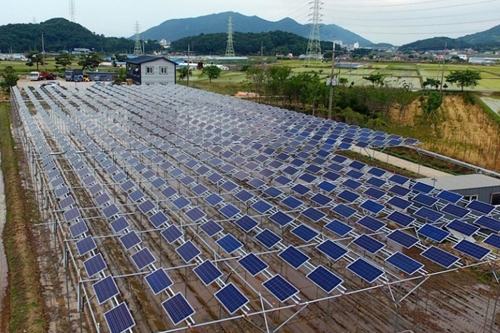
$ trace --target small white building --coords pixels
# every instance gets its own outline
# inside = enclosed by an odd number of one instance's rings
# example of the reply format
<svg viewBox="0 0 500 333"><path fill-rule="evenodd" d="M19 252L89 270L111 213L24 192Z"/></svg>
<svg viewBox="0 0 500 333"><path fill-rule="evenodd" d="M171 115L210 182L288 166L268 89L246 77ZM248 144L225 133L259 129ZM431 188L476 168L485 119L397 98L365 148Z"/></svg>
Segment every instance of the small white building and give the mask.
<svg viewBox="0 0 500 333"><path fill-rule="evenodd" d="M134 84L176 84L176 63L169 60L163 57L155 56L140 56L126 61L126 65L127 79L131 79Z"/></svg>

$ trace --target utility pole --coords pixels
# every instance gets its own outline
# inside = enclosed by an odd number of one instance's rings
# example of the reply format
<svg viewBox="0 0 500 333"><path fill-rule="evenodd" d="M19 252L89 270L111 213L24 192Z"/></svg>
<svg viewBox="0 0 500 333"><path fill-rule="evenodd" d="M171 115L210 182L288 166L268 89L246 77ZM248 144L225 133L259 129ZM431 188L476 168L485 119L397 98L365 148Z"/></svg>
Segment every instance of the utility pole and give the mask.
<svg viewBox="0 0 500 333"><path fill-rule="evenodd" d="M187 81L186 86L189 87L189 81L190 65L190 44L188 44L188 48L187 63Z"/></svg>
<svg viewBox="0 0 500 333"><path fill-rule="evenodd" d="M261 56L261 70L263 67L263 41L261 41L260 58Z"/></svg>
<svg viewBox="0 0 500 333"><path fill-rule="evenodd" d="M44 40L44 36L42 31L42 63L44 67L44 71L46 72L45 59L45 55Z"/></svg>
<svg viewBox="0 0 500 333"><path fill-rule="evenodd" d="M441 95L442 93L443 87L444 73L445 63L445 59L447 51L447 42L445 42L445 49L443 57L443 61L441 75L440 93Z"/></svg>
<svg viewBox="0 0 500 333"><path fill-rule="evenodd" d="M330 88L329 102L328 111L328 119L332 119L333 96L334 90L334 83L335 55L335 42L333 42L332 61L331 69Z"/></svg>

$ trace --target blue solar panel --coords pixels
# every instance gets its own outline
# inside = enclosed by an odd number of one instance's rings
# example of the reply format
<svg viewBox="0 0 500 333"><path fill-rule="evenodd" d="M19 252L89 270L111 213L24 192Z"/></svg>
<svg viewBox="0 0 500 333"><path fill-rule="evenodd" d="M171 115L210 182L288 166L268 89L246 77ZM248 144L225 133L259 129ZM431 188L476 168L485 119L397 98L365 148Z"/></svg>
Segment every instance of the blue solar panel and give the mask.
<svg viewBox="0 0 500 333"><path fill-rule="evenodd" d="M275 198L276 198L282 195L283 193L284 192L274 187L268 187L262 192L265 194L270 197Z"/></svg>
<svg viewBox="0 0 500 333"><path fill-rule="evenodd" d="M495 206L476 200L472 201L465 207L474 210L478 212L486 215L492 212L495 208Z"/></svg>
<svg viewBox="0 0 500 333"><path fill-rule="evenodd" d="M99 304L102 304L111 298L119 294L119 290L112 276L107 276L107 277L97 282L92 285Z"/></svg>
<svg viewBox="0 0 500 333"><path fill-rule="evenodd" d="M72 237L75 238L76 238L85 233L88 231L88 228L85 222L83 221L81 221L77 223L70 226L70 232Z"/></svg>
<svg viewBox="0 0 500 333"><path fill-rule="evenodd" d="M130 329L136 325L127 306L125 303L122 303L108 311L104 314L107 324L111 333L121 333Z"/></svg>
<svg viewBox="0 0 500 333"><path fill-rule="evenodd" d="M176 194L177 194L177 190L175 190L172 186L171 188L170 186L161 191L161 192L164 197L168 199L169 198Z"/></svg>
<svg viewBox="0 0 500 333"><path fill-rule="evenodd" d="M421 193L420 193L413 197L412 200L413 201L426 206L431 207L439 200L435 198Z"/></svg>
<svg viewBox="0 0 500 333"><path fill-rule="evenodd" d="M174 296L163 302L162 305L165 311L169 317L172 322L176 325L187 318L193 315L195 311L182 294L179 293Z"/></svg>
<svg viewBox="0 0 500 333"><path fill-rule="evenodd" d="M390 181L394 182L400 185L402 185L406 184L409 180L409 178L395 174L389 178L389 182Z"/></svg>
<svg viewBox="0 0 500 333"><path fill-rule="evenodd" d="M212 220L209 220L200 226L201 229L210 237L211 237L222 231L223 229L220 225Z"/></svg>
<svg viewBox="0 0 500 333"><path fill-rule="evenodd" d="M184 197L182 196L180 196L180 197L176 199L172 202L178 209L182 209L190 205L190 201Z"/></svg>
<svg viewBox="0 0 500 333"><path fill-rule="evenodd" d="M197 207L195 207L185 212L185 213L188 218L193 222L197 222L198 221L206 216L206 214Z"/></svg>
<svg viewBox="0 0 500 333"><path fill-rule="evenodd" d="M396 230L386 236L389 240L390 239L395 242L406 248L410 248L419 242L418 238L415 237L407 233L400 230Z"/></svg>
<svg viewBox="0 0 500 333"><path fill-rule="evenodd" d="M498 249L500 249L500 236L496 234L491 234L491 235L487 237L484 241L484 243L492 246Z"/></svg>
<svg viewBox="0 0 500 333"><path fill-rule="evenodd" d="M373 254L377 253L379 251L386 246L381 242L367 235L363 234L351 242Z"/></svg>
<svg viewBox="0 0 500 333"><path fill-rule="evenodd" d="M293 218L286 214L282 212L277 212L268 217L270 220L277 224L281 227L283 227L293 221Z"/></svg>
<svg viewBox="0 0 500 333"><path fill-rule="evenodd" d="M303 215L311 220L311 221L316 222L320 221L320 220L326 216L326 214L322 212L317 209L310 207L303 211L302 214Z"/></svg>
<svg viewBox="0 0 500 333"><path fill-rule="evenodd" d="M128 195L129 197L132 201L133 202L139 201L141 199L145 197L145 195L141 190L137 189Z"/></svg>
<svg viewBox="0 0 500 333"><path fill-rule="evenodd" d="M362 185L360 182L352 180L353 179L346 179L342 184L342 185L354 190L358 188Z"/></svg>
<svg viewBox="0 0 500 333"><path fill-rule="evenodd" d="M329 171L324 174L323 173L323 177L332 181L336 181L338 179L342 177L340 174L335 173L331 171Z"/></svg>
<svg viewBox="0 0 500 333"><path fill-rule="evenodd" d="M488 249L471 242L467 240L463 239L463 240L456 244L453 248L458 251L467 255L468 255L473 258L480 261L481 260L491 252L492 251Z"/></svg>
<svg viewBox="0 0 500 333"><path fill-rule="evenodd" d="M249 254L242 258L238 260L239 264L245 268L253 277L265 269L269 267L268 265L253 253L249 253Z"/></svg>
<svg viewBox="0 0 500 333"><path fill-rule="evenodd" d="M136 265L138 269L138 270L142 270L144 268L148 266L156 261L155 257L152 254L149 249L145 247L131 256L132 259Z"/></svg>
<svg viewBox="0 0 500 333"><path fill-rule="evenodd" d="M337 197L341 198L350 203L351 203L357 200L360 196L357 194L348 190L345 190L340 193L339 193Z"/></svg>
<svg viewBox="0 0 500 333"><path fill-rule="evenodd" d="M309 242L310 241L317 236L318 236L319 233L313 229L303 224L302 224L291 230L291 234L292 233L301 239L305 242Z"/></svg>
<svg viewBox="0 0 500 333"><path fill-rule="evenodd" d="M190 240L189 240L182 245L177 248L176 247L176 252L180 255L185 262L188 263L202 253L201 252Z"/></svg>
<svg viewBox="0 0 500 333"><path fill-rule="evenodd" d="M135 231L130 231L130 232L120 237L120 240L124 246L126 250L128 250L138 244L141 243L141 240Z"/></svg>
<svg viewBox="0 0 500 333"><path fill-rule="evenodd" d="M332 241L333 240L327 240L322 243L316 246L317 249L333 260L336 261L338 260L348 253L348 250Z"/></svg>
<svg viewBox="0 0 500 333"><path fill-rule="evenodd" d="M213 193L208 196L204 198L205 201L212 206L215 206L219 204L219 203L223 201L223 198L218 195L214 193Z"/></svg>
<svg viewBox="0 0 500 333"><path fill-rule="evenodd" d="M330 193L337 188L337 185L331 183L327 181L323 181L317 185L318 188L326 192L326 193Z"/></svg>
<svg viewBox="0 0 500 333"><path fill-rule="evenodd" d="M273 206L266 201L261 199L252 204L252 208L254 208L258 213L263 214L264 214L270 210Z"/></svg>
<svg viewBox="0 0 500 333"><path fill-rule="evenodd" d="M107 266L103 259L102 255L100 253L88 259L84 262L84 266L86 270L89 277L91 277L105 269L106 269Z"/></svg>
<svg viewBox="0 0 500 333"><path fill-rule="evenodd" d="M364 216L364 217L360 219L357 223L362 226L373 232L376 232L385 226L385 224L374 218L369 216Z"/></svg>
<svg viewBox="0 0 500 333"><path fill-rule="evenodd" d="M379 199L383 197L386 193L383 191L373 188L369 187L371 188L369 188L363 192L364 194L376 199Z"/></svg>
<svg viewBox="0 0 500 333"><path fill-rule="evenodd" d="M157 270L145 276L145 279L153 293L156 295L163 291L167 288L173 285L173 283L163 268L158 268Z"/></svg>
<svg viewBox="0 0 500 333"><path fill-rule="evenodd" d="M119 217L119 218L111 222L111 226L116 234L117 233L118 233L125 229L129 227L129 224L127 220L123 217Z"/></svg>
<svg viewBox="0 0 500 333"><path fill-rule="evenodd" d="M281 203L292 209L295 209L303 205L303 202L295 198L290 196L281 201Z"/></svg>
<svg viewBox="0 0 500 333"><path fill-rule="evenodd" d="M342 284L343 280L338 277L334 274L322 266L318 266L318 267L309 273L306 277L327 293L329 293Z"/></svg>
<svg viewBox="0 0 500 333"><path fill-rule="evenodd" d="M416 182L412 187L411 186L412 190L428 194L429 193L434 189L434 187L430 185L422 183L423 182Z"/></svg>
<svg viewBox="0 0 500 333"><path fill-rule="evenodd" d="M275 296L280 302L284 302L294 295L298 293L298 289L296 288L282 277L281 275L276 275L263 283L263 286Z"/></svg>
<svg viewBox="0 0 500 333"><path fill-rule="evenodd" d="M227 205L223 207L220 209L218 210L227 218L231 218L240 213L240 211L238 208L231 204L227 204Z"/></svg>
<svg viewBox="0 0 500 333"><path fill-rule="evenodd" d="M264 230L255 236L255 238L267 248L270 249L278 243L281 242L282 239L274 233L268 229L264 229Z"/></svg>
<svg viewBox="0 0 500 333"><path fill-rule="evenodd" d="M335 219L329 223L325 225L325 229L326 228L331 231L337 235L341 237L343 237L352 231L353 229L352 227L339 221Z"/></svg>
<svg viewBox="0 0 500 333"><path fill-rule="evenodd" d="M217 292L216 291L215 296L222 304L229 313L232 314L250 301L231 283L230 283Z"/></svg>
<svg viewBox="0 0 500 333"><path fill-rule="evenodd" d="M470 211L467 209L450 203L441 209L441 211L449 214L455 217L462 218L466 216Z"/></svg>
<svg viewBox="0 0 500 333"><path fill-rule="evenodd" d="M380 169L376 167L372 167L367 173L373 175L377 177L379 177L383 176L386 172L385 170Z"/></svg>
<svg viewBox="0 0 500 333"><path fill-rule="evenodd" d="M243 246L243 244L231 234L228 234L216 241L218 245L222 248L228 253L230 254L237 250Z"/></svg>
<svg viewBox="0 0 500 333"><path fill-rule="evenodd" d="M406 227L408 226L416 220L412 217L403 213L395 211L388 216L387 217L389 220L399 225L399 226Z"/></svg>
<svg viewBox="0 0 500 333"><path fill-rule="evenodd" d="M353 273L369 283L373 282L380 277L384 272L380 269L361 258L358 259L346 267Z"/></svg>
<svg viewBox="0 0 500 333"><path fill-rule="evenodd" d="M331 211L346 218L348 218L355 214L356 212L356 210L348 206L343 204L339 204L331 209Z"/></svg>
<svg viewBox="0 0 500 333"><path fill-rule="evenodd" d="M244 216L237 220L235 223L236 224L246 232L249 232L259 224L256 220L247 215L244 215Z"/></svg>
<svg viewBox="0 0 500 333"><path fill-rule="evenodd" d="M68 211L64 212L64 217L66 222L70 222L77 218L81 217L81 214L78 208L76 206Z"/></svg>
<svg viewBox="0 0 500 333"><path fill-rule="evenodd" d="M448 224L446 226L447 229L456 231L466 236L473 236L478 230L479 232L479 228L468 223L458 220L454 219L456 220L454 220Z"/></svg>
<svg viewBox="0 0 500 333"><path fill-rule="evenodd" d="M92 236L88 236L80 240L75 244L77 248L78 252L80 256L84 255L97 248L97 246Z"/></svg>
<svg viewBox="0 0 500 333"><path fill-rule="evenodd" d="M168 221L168 217L162 212L164 211L158 211L158 212L148 218L149 220L155 228L158 228Z"/></svg>
<svg viewBox="0 0 500 333"><path fill-rule="evenodd" d="M440 243L446 239L450 234L449 232L445 231L440 228L427 224L418 229L417 233L421 235L431 239L439 243Z"/></svg>
<svg viewBox="0 0 500 333"><path fill-rule="evenodd" d="M182 233L177 226L173 225L170 226L161 232L161 234L166 240L169 244L171 244L181 237L182 237L183 234Z"/></svg>
<svg viewBox="0 0 500 333"><path fill-rule="evenodd" d="M394 197L392 197L388 202L387 200L387 204L389 204L393 206L404 210L411 206L412 204L411 202L396 196Z"/></svg>
<svg viewBox="0 0 500 333"><path fill-rule="evenodd" d="M277 255L280 257L293 267L295 269L296 269L300 268L303 264L309 260L309 257L302 252L296 248L292 246L289 246L284 250L280 253Z"/></svg>
<svg viewBox="0 0 500 333"><path fill-rule="evenodd" d="M230 192L239 187L234 183L231 181L225 181L220 187L227 192Z"/></svg>
<svg viewBox="0 0 500 333"><path fill-rule="evenodd" d="M286 185L290 183L291 181L292 183L292 180L284 176L278 176L278 177L274 179L274 181L282 185Z"/></svg>
<svg viewBox="0 0 500 333"><path fill-rule="evenodd" d="M385 260L389 263L398 268L402 271L409 275L413 274L420 269L423 268L424 265L417 261L399 252L395 252L395 253Z"/></svg>
<svg viewBox="0 0 500 333"><path fill-rule="evenodd" d="M400 196L406 196L410 191L410 190L404 187L397 185L393 185L388 191L394 194L396 194Z"/></svg>
<svg viewBox="0 0 500 333"><path fill-rule="evenodd" d="M426 207L422 207L414 213L414 215L421 218L425 220L426 223L432 223L436 222L444 216L445 215L434 210L430 209Z"/></svg>
<svg viewBox="0 0 500 333"><path fill-rule="evenodd" d="M383 186L386 182L385 180L380 179L376 177L372 177L366 181L366 183L374 186L379 188Z"/></svg>
<svg viewBox="0 0 500 333"><path fill-rule="evenodd" d="M316 194L310 198L310 200L317 203L322 206L326 206L328 204L332 201L332 199L320 193L318 193Z"/></svg>
<svg viewBox="0 0 500 333"><path fill-rule="evenodd" d="M458 262L459 258L441 249L434 246L431 246L426 250L421 253L421 256L430 260L439 265L445 267L443 268L448 268L450 267L457 262Z"/></svg>
<svg viewBox="0 0 500 333"><path fill-rule="evenodd" d="M222 273L211 261L207 260L201 264L195 267L193 270L195 273L206 286L210 285L211 283L217 279L222 276Z"/></svg>
<svg viewBox="0 0 500 333"><path fill-rule="evenodd" d="M301 184L298 184L294 186L290 189L297 193L301 195L303 195L309 192L310 190L309 188Z"/></svg>
<svg viewBox="0 0 500 333"><path fill-rule="evenodd" d="M367 165L363 163L358 161L353 161L348 165L351 167L358 170L364 169L363 168Z"/></svg>
<svg viewBox="0 0 500 333"><path fill-rule="evenodd" d="M463 196L453 192L444 190L437 194L436 197L452 203L457 203Z"/></svg>
<svg viewBox="0 0 500 333"><path fill-rule="evenodd" d="M500 220L485 216L481 216L481 217L477 219L474 223L475 224L495 232L498 233L500 232Z"/></svg>
<svg viewBox="0 0 500 333"><path fill-rule="evenodd" d="M382 205L370 199L368 199L360 205L360 207L374 214L377 214L382 211L385 207Z"/></svg>

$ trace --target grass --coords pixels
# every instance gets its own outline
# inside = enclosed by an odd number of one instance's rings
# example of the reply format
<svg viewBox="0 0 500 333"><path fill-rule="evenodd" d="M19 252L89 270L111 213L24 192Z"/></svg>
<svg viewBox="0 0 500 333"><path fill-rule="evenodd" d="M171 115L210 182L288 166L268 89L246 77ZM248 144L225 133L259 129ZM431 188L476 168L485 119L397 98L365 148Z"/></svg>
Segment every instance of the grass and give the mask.
<svg viewBox="0 0 500 333"><path fill-rule="evenodd" d="M22 186L18 161L22 159L22 152L15 149L10 130L10 103L0 103L0 138L1 166L5 184L5 189L7 217L3 237L9 269L9 287L7 291L7 300L2 318L8 327L0 327L4 332L17 333L40 333L48 331L48 322L44 303L36 254L37 245L29 222L33 219L33 208Z"/></svg>

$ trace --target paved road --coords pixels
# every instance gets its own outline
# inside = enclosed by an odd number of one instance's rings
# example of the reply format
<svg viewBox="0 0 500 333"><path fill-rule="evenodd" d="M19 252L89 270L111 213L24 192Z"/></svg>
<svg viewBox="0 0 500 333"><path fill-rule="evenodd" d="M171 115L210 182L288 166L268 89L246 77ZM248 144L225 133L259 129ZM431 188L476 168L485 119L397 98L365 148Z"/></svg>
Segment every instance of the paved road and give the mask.
<svg viewBox="0 0 500 333"><path fill-rule="evenodd" d="M495 112L498 114L500 114L500 99L493 98L489 97L481 97L481 100L486 104Z"/></svg>

